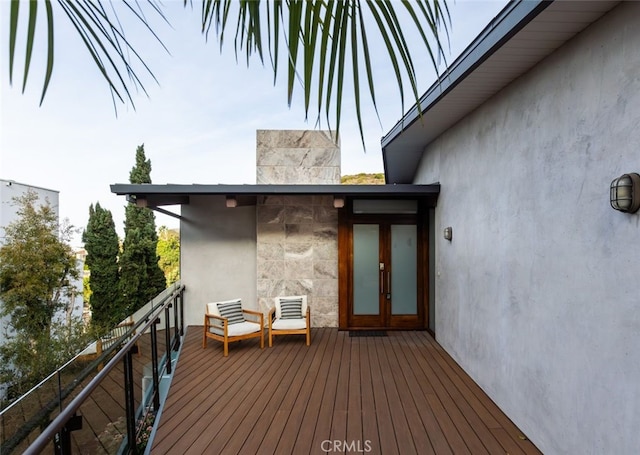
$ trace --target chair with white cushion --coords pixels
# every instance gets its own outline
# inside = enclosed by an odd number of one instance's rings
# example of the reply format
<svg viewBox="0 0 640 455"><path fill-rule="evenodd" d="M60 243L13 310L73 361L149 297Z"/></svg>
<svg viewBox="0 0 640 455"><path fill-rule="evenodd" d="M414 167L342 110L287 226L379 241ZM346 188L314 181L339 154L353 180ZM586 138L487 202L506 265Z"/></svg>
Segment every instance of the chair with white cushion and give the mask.
<svg viewBox="0 0 640 455"><path fill-rule="evenodd" d="M204 321L203 348L207 347L207 337L222 342L224 347L224 357L228 356L228 343L253 338L260 338L260 347L264 349L264 316L261 312L243 309L241 299L235 299L226 301L207 303Z"/></svg>
<svg viewBox="0 0 640 455"><path fill-rule="evenodd" d="M273 336L279 335L296 334L301 334L306 335L306 345L310 346L310 310L307 304L307 295L300 296L275 297L275 305L270 311L268 316L269 328L269 347L272 347L272 342Z"/></svg>

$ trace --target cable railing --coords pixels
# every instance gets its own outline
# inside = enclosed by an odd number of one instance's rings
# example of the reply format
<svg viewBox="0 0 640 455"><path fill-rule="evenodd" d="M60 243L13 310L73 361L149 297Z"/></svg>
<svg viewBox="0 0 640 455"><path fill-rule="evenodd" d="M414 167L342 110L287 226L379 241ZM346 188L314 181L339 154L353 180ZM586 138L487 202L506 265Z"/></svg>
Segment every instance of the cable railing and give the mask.
<svg viewBox="0 0 640 455"><path fill-rule="evenodd" d="M98 355L88 355L84 350L24 395L0 412L0 453L4 455L14 453L39 453L52 450L58 454L85 453L143 453L169 381L184 332L183 286L177 282L149 302L130 319L135 322L126 325L126 330L103 344L104 348Z"/></svg>

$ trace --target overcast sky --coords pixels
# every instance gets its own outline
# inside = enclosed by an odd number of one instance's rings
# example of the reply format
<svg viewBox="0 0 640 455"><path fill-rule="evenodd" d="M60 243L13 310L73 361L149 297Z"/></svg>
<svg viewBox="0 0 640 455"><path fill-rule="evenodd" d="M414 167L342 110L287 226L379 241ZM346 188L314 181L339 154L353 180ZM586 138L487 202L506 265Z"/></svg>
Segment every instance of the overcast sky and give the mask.
<svg viewBox="0 0 640 455"><path fill-rule="evenodd" d="M123 235L124 198L110 193L111 183L127 183L138 145L144 144L147 157L152 161L152 183L214 184L219 183L255 183L255 132L259 129L315 129L315 116L305 121L299 87L291 108L287 106L285 81L281 74L278 85L274 86L271 66L254 59L248 69L243 58L237 63L231 46L226 46L221 55L214 39L207 44L199 31L199 9L184 9L182 0L165 2L172 28L161 25L159 32L171 55L145 37L127 36L134 41L145 40L141 48L159 83L147 78L145 85L149 95L134 94L136 109L119 104L116 118L107 86L75 33L59 18L56 23L56 58L53 77L43 105L38 107L43 76L41 54L36 53L25 95L21 94L20 83L8 84L7 48L8 0L0 0L1 65L0 112L0 178L60 191L60 215L80 229L86 226L90 204L97 202L112 212L119 235ZM363 108L367 152L362 149L350 91L346 93L341 132L342 174L383 171L379 141L414 103L409 103L402 109L390 66L379 52L375 70L380 122L369 104ZM449 0L452 18L450 62L464 49L506 4L505 0ZM435 81L435 73L427 56L418 63L420 94ZM156 225L177 226L177 220L156 213Z"/></svg>

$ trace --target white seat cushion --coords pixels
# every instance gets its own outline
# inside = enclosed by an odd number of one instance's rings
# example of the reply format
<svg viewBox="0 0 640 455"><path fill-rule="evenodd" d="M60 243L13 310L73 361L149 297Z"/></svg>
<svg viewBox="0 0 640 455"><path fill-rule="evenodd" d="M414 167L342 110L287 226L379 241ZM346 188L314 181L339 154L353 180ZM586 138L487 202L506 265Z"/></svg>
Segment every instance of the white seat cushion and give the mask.
<svg viewBox="0 0 640 455"><path fill-rule="evenodd" d="M260 324L252 322L246 321L241 323L231 324L228 325L228 337L235 336L244 335L260 331L261 329ZM221 328L210 328L211 332L222 336L225 334Z"/></svg>
<svg viewBox="0 0 640 455"><path fill-rule="evenodd" d="M82 351L81 351L79 355L87 355L96 354L97 352L97 343L98 342L94 341Z"/></svg>
<svg viewBox="0 0 640 455"><path fill-rule="evenodd" d="M277 330L287 330L306 329L306 318L300 319L276 319L272 324L272 329Z"/></svg>

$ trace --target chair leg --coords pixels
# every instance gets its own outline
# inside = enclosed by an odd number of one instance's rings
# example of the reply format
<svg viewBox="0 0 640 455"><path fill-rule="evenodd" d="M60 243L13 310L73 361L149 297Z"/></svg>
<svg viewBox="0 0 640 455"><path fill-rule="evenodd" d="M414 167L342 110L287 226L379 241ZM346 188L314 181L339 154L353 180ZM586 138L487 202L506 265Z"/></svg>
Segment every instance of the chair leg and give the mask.
<svg viewBox="0 0 640 455"><path fill-rule="evenodd" d="M310 330L311 329L307 328L306 335L306 345L309 346L310 346Z"/></svg>
<svg viewBox="0 0 640 455"><path fill-rule="evenodd" d="M268 336L269 340L269 346L271 349L272 345L272 332L270 328L269 330Z"/></svg>
<svg viewBox="0 0 640 455"><path fill-rule="evenodd" d="M225 341L223 343L224 348L223 349L224 351L223 356L226 357L228 356L228 343L229 342Z"/></svg>
<svg viewBox="0 0 640 455"><path fill-rule="evenodd" d="M262 328L261 335L261 349L265 348L264 347L264 331Z"/></svg>

